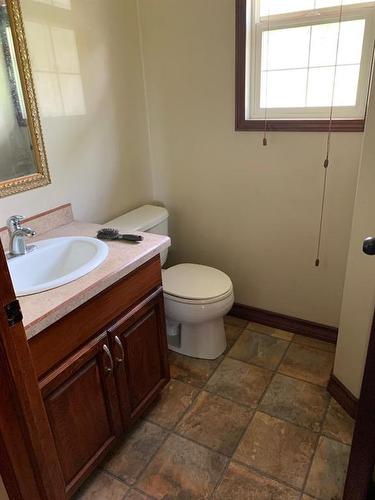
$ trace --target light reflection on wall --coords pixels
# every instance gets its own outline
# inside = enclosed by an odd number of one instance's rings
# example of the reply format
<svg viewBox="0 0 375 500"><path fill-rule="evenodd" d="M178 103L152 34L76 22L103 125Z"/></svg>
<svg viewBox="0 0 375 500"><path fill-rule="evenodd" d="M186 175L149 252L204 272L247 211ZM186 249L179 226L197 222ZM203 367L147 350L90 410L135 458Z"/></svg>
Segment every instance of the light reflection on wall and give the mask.
<svg viewBox="0 0 375 500"><path fill-rule="evenodd" d="M75 34L73 30L32 21L26 21L25 27L27 39L31 54L33 75L41 115L47 117L84 115L86 112L84 96ZM53 0L54 3L63 3L62 0ZM43 3L50 3L51 1L43 0ZM33 58L33 54L38 56Z"/></svg>
<svg viewBox="0 0 375 500"><path fill-rule="evenodd" d="M71 10L71 0L33 0L36 2L45 4L50 5L56 7L67 9L67 10Z"/></svg>

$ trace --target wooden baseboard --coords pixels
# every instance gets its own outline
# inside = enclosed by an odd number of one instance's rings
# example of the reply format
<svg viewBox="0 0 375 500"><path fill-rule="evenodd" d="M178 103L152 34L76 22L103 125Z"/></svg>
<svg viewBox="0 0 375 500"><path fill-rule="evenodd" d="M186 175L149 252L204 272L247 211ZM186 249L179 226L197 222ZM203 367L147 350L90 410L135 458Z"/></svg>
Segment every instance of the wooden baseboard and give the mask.
<svg viewBox="0 0 375 500"><path fill-rule="evenodd" d="M352 418L356 418L358 404L358 400L332 373L327 389L330 394L345 410Z"/></svg>
<svg viewBox="0 0 375 500"><path fill-rule="evenodd" d="M252 321L276 328L284 330L333 343L337 342L338 329L334 327L320 324L297 318L245 305L237 303L235 303L232 308L229 314L233 316Z"/></svg>

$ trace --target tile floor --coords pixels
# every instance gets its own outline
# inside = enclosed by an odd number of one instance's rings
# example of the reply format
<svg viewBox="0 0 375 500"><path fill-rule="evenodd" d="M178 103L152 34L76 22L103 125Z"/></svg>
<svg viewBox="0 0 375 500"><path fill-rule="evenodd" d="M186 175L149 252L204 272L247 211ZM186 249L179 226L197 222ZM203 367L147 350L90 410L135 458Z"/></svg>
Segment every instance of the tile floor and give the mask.
<svg viewBox="0 0 375 500"><path fill-rule="evenodd" d="M226 323L228 346L226 354L214 361L199 360L170 353L170 360L172 380L164 390L159 400L95 475L82 487L76 498L82 500L140 500L144 499L185 500L205 499L226 500L339 500L342 494L353 429L353 421L327 393L326 388L334 360L334 345L227 316Z"/></svg>

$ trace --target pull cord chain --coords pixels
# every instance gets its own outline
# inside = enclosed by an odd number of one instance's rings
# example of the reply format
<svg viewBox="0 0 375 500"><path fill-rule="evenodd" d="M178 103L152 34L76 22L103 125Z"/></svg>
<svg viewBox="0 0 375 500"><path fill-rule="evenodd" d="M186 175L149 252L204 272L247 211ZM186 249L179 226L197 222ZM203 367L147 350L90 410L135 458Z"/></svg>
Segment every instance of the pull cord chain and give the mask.
<svg viewBox="0 0 375 500"><path fill-rule="evenodd" d="M263 139L262 143L264 147L268 145L267 133L268 117L268 110L267 106L268 102L268 81L269 59L269 47L270 25L270 18L269 9L268 7L267 24L267 39L266 62L266 69L265 74L266 72L265 93L265 101L264 124Z"/></svg>
<svg viewBox="0 0 375 500"><path fill-rule="evenodd" d="M341 0L339 19L338 32L336 47L335 61L332 90L330 112L326 146L326 156L323 164L324 170L324 178L322 196L319 227L317 247L315 265L318 268L320 264L320 255L322 238L323 224L325 212L327 188L328 172L329 163L330 157L331 141L333 118L334 99L336 82L338 58L342 23L343 13L343 0Z"/></svg>

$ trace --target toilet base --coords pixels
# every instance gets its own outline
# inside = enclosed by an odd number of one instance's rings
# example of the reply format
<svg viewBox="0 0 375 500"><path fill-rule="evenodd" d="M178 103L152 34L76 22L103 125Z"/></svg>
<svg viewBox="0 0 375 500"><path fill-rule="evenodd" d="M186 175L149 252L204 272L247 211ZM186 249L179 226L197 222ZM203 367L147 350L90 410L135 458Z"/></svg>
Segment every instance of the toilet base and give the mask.
<svg viewBox="0 0 375 500"><path fill-rule="evenodd" d="M227 345L223 318L219 318L207 322L196 324L180 324L179 333L173 336L167 335L168 343L168 348L173 351L187 356L204 359L217 359L225 350ZM174 333L177 331L174 326Z"/></svg>

